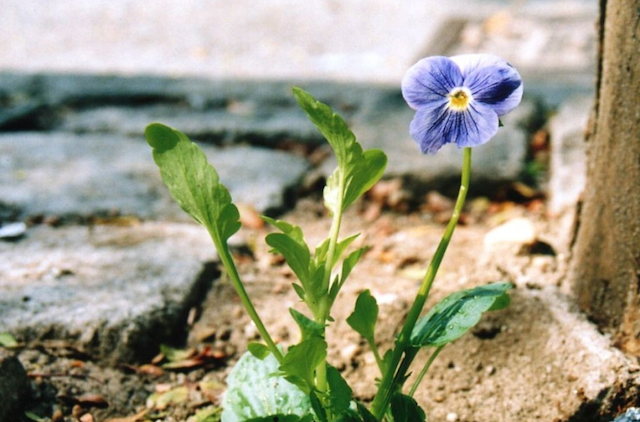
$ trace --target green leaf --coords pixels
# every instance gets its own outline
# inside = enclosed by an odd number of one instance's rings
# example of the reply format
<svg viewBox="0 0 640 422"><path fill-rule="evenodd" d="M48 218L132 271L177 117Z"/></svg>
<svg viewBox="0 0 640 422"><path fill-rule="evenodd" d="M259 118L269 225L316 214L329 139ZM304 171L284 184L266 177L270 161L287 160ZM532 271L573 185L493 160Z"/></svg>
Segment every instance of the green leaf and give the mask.
<svg viewBox="0 0 640 422"><path fill-rule="evenodd" d="M262 343L250 342L247 346L248 351L255 357L258 359L262 360L266 358L270 353L270 351L268 347Z"/></svg>
<svg viewBox="0 0 640 422"><path fill-rule="evenodd" d="M299 104L311 121L325 137L334 151L338 165L337 169L328 179L323 193L325 204L332 214L341 213L376 182L383 174L387 161L386 155L382 151L374 150L363 151L355 136L349 129L345 121L328 106L316 100L310 94L299 88L294 87L293 92Z"/></svg>
<svg viewBox="0 0 640 422"><path fill-rule="evenodd" d="M324 262L326 261L326 256L328 251L330 240L331 239L327 238L321 244L316 247L315 252L315 258L317 263Z"/></svg>
<svg viewBox="0 0 640 422"><path fill-rule="evenodd" d="M377 321L379 309L375 298L371 294L369 290L366 290L359 294L353 313L345 321L357 332L370 342L374 341L375 326Z"/></svg>
<svg viewBox="0 0 640 422"><path fill-rule="evenodd" d="M219 181L218 175L214 168L208 163L205 155L197 145L190 141L188 137L179 131L158 123L148 125L144 132L148 143L153 149L153 157L160 170L163 181L168 188L172 196L184 211L191 215L196 221L207 228L218 247L222 246L230 237L240 229L238 208L232 203L229 192Z"/></svg>
<svg viewBox="0 0 640 422"><path fill-rule="evenodd" d="M317 418L318 422L328 422L327 414L326 410L317 395L316 392L312 390L309 395L310 400L312 408Z"/></svg>
<svg viewBox="0 0 640 422"><path fill-rule="evenodd" d="M358 233L356 234L348 237L336 243L334 262L338 260L352 243L354 240L358 238L360 234Z"/></svg>
<svg viewBox="0 0 640 422"><path fill-rule="evenodd" d="M314 336L321 337L324 333L324 327L323 325L312 320L296 310L290 307L290 312L294 320L300 328L302 336L302 341L303 341Z"/></svg>
<svg viewBox="0 0 640 422"><path fill-rule="evenodd" d="M351 409L347 409L341 413L330 422L362 422L362 420L359 414L355 411Z"/></svg>
<svg viewBox="0 0 640 422"><path fill-rule="evenodd" d="M399 393L395 393L391 399L391 413L392 413L394 422L425 422L426 418L425 412L420 407L412 397Z"/></svg>
<svg viewBox="0 0 640 422"><path fill-rule="evenodd" d="M304 239L303 233L300 227L286 222L281 220L276 220L266 216L260 216L264 221L276 227L281 230L281 232L289 236L295 241L301 245L306 246Z"/></svg>
<svg viewBox="0 0 640 422"><path fill-rule="evenodd" d="M299 418L311 414L311 405L308 395L285 379L278 370L279 365L272 353L263 360L258 359L249 353L245 353L231 371L227 379L228 388L223 399L223 405L222 422L244 422L253 418L269 417L273 415L295 415Z"/></svg>
<svg viewBox="0 0 640 422"><path fill-rule="evenodd" d="M189 349L185 350L173 348L167 345L161 344L160 347L160 351L168 361L172 362L176 362L183 361L192 357L195 351Z"/></svg>
<svg viewBox="0 0 640 422"><path fill-rule="evenodd" d="M1 334L0 332L0 347L10 348L14 348L19 346L19 344L15 338L12 334L6 332L2 332Z"/></svg>
<svg viewBox="0 0 640 422"><path fill-rule="evenodd" d="M208 406L207 407L200 409L191 417L186 422L219 422L222 410L219 406Z"/></svg>
<svg viewBox="0 0 640 422"><path fill-rule="evenodd" d="M290 348L283 359L279 369L285 374L285 378L299 387L308 393L314 385L314 372L317 366L326 359L327 353L327 343L323 338L315 336L309 338Z"/></svg>
<svg viewBox="0 0 640 422"><path fill-rule="evenodd" d="M369 250L368 246L360 248L354 251L350 254L345 259L343 263L340 283L344 285L344 283L354 267L363 255Z"/></svg>
<svg viewBox="0 0 640 422"><path fill-rule="evenodd" d="M338 167L345 167L354 153L361 153L361 148L356 142L355 136L350 130L342 118L331 110L329 106L318 101L309 93L297 87L293 87L293 93L302 109L305 111L311 121L325 137L334 151L338 162Z"/></svg>
<svg viewBox="0 0 640 422"><path fill-rule="evenodd" d="M356 407L357 405L358 412L361 416L363 422L377 422L377 420L373 414L361 403L360 402L356 402Z"/></svg>
<svg viewBox="0 0 640 422"><path fill-rule="evenodd" d="M24 413L27 418L33 421L38 422L43 422L47 420L46 418L38 416L38 415L34 413L29 411L25 411Z"/></svg>
<svg viewBox="0 0 640 422"><path fill-rule="evenodd" d="M384 173L387 162L387 156L380 150L371 149L364 152L358 160L354 160L353 167L347 174L347 187L343 202L343 210L353 203L363 194L371 188L381 177Z"/></svg>
<svg viewBox="0 0 640 422"><path fill-rule="evenodd" d="M507 292L513 286L509 283L499 282L454 293L445 298L431 309L429 313L418 321L411 335L411 344L416 347L432 346L436 347L445 345L457 339L478 323L483 313L487 311L501 309L509 305L509 300Z"/></svg>
<svg viewBox="0 0 640 422"><path fill-rule="evenodd" d="M297 295L299 296L302 301L305 301L306 297L306 294L304 289L301 285L296 283L292 283L292 286Z"/></svg>
<svg viewBox="0 0 640 422"><path fill-rule="evenodd" d="M318 278L322 280L322 273L317 273L324 270L315 265L315 261L311 261L311 256L300 227L278 220L263 216L262 219L280 229L283 233L271 233L266 238L266 242L276 251L283 255L287 263L302 284L294 287L300 298L313 308L315 304L324 293L319 290L321 283L317 283Z"/></svg>
<svg viewBox="0 0 640 422"><path fill-rule="evenodd" d="M294 272L298 278L304 285L308 284L309 278L310 253L306 245L302 245L286 234L282 233L271 233L266 238L267 244L283 255L288 265Z"/></svg>
<svg viewBox="0 0 640 422"><path fill-rule="evenodd" d="M336 368L328 365L327 370L327 381L329 385L329 402L333 414L339 414L348 409L351 402L352 394L352 390Z"/></svg>

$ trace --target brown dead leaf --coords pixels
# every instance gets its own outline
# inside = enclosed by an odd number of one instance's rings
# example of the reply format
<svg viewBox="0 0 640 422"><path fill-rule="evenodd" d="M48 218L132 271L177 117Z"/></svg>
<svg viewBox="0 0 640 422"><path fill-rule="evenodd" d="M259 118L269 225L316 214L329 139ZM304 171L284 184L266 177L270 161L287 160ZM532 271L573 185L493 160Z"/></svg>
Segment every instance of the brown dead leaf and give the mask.
<svg viewBox="0 0 640 422"><path fill-rule="evenodd" d="M158 366L150 364L142 364L138 369L138 373L155 376L160 376L164 374L164 372L162 368Z"/></svg>
<svg viewBox="0 0 640 422"><path fill-rule="evenodd" d="M256 230L264 228L265 224L260 215L254 207L248 204L236 203L240 216L240 221L243 227Z"/></svg>
<svg viewBox="0 0 640 422"><path fill-rule="evenodd" d="M78 406L84 409L93 407L98 408L107 408L109 405L106 399L102 395L98 394L91 393L87 393L80 396L74 396L66 394L59 394L57 397L58 400L68 405Z"/></svg>
<svg viewBox="0 0 640 422"><path fill-rule="evenodd" d="M216 403L219 401L219 397L221 396L225 389L225 385L215 380L203 380L198 383L198 386L203 395L212 403Z"/></svg>
<svg viewBox="0 0 640 422"><path fill-rule="evenodd" d="M112 418L105 421L106 422L137 422L142 420L149 411L148 409L143 409L143 410L131 416L120 418Z"/></svg>
<svg viewBox="0 0 640 422"><path fill-rule="evenodd" d="M187 401L189 397L189 391L188 387L184 386L180 386L161 393L155 393L150 396L147 400L147 408L159 410L164 410L169 406L173 404L181 404Z"/></svg>

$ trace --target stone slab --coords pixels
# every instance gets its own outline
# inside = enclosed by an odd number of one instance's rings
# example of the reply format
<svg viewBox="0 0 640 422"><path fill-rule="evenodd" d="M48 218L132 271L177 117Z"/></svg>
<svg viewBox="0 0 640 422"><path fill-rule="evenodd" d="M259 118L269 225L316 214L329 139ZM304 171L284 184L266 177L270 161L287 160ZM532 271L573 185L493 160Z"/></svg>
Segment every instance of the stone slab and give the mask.
<svg viewBox="0 0 640 422"><path fill-rule="evenodd" d="M39 215L83 219L88 217L118 214L149 218L176 220L188 219L171 198L160 178L159 172L151 156L151 150L144 140L111 134L79 135L57 132L53 133L12 133L0 135L0 202L19 210L23 218ZM263 214L284 208L287 190L295 188L309 166L304 159L284 152L252 147L241 147L222 149L204 145L203 147L236 201L250 205Z"/></svg>
<svg viewBox="0 0 640 422"><path fill-rule="evenodd" d="M586 142L585 137L588 121L593 105L593 97L572 97L560 108L558 112L550 121L549 125L551 144L550 175L548 187L549 193L549 211L553 214L558 215L568 210L574 209L578 203L586 182Z"/></svg>
<svg viewBox="0 0 640 422"><path fill-rule="evenodd" d="M105 362L132 361L153 356L160 343L179 339L186 328L186 320L189 309L197 304L216 276L214 267L206 264L217 256L205 230L194 224L143 223L131 226L103 225L88 227L71 226L57 229L44 226L31 227L21 241L0 244L0 327L23 342L46 340L61 340Z"/></svg>

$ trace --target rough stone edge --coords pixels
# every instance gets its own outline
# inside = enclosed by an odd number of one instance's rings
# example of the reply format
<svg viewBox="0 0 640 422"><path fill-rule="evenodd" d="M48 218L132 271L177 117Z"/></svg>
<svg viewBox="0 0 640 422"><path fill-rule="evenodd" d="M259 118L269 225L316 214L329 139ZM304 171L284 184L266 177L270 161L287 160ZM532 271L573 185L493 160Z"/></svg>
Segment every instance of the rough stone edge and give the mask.
<svg viewBox="0 0 640 422"><path fill-rule="evenodd" d="M535 294L546 306L557 322L568 330L578 334L577 337L587 349L592 349L596 348L600 350L594 354L602 356L599 352L604 351L609 354L610 358L618 361L619 368L616 372L616 378L610 383L598 389L598 391L586 392L581 406L564 422L609 422L619 415L621 409L640 404L640 366L621 351L613 346L609 338L600 333L594 325L588 321L585 315L579 312L571 300L562 294L539 294ZM598 384L596 380L589 384Z"/></svg>

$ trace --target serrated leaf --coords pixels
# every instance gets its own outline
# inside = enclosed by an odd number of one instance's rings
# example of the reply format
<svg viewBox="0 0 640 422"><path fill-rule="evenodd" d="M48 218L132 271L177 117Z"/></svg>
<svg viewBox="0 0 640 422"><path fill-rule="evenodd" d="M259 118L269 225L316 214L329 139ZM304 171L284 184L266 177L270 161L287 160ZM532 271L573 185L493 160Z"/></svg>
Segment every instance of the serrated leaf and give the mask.
<svg viewBox="0 0 640 422"><path fill-rule="evenodd" d="M354 240L358 238L360 234L358 233L356 234L348 237L336 243L335 254L334 258L333 256L334 261L337 261L344 253L348 247L352 244Z"/></svg>
<svg viewBox="0 0 640 422"><path fill-rule="evenodd" d="M399 393L397 393L392 396L390 404L394 422L425 422L426 418L425 412L420 407L412 397Z"/></svg>
<svg viewBox="0 0 640 422"><path fill-rule="evenodd" d="M284 258L288 265L294 272L298 278L304 285L308 283L309 277L310 253L306 245L296 242L293 238L286 234L282 233L271 233L266 238L267 244L283 255Z"/></svg>
<svg viewBox="0 0 640 422"><path fill-rule="evenodd" d="M363 152L362 148L342 118L332 111L330 107L316 100L310 94L299 88L294 87L293 92L299 104L311 121L325 137L334 151L338 165L337 169L328 179L323 194L326 207L334 214L342 212L375 183L383 174L387 161L386 155L381 150L370 150Z"/></svg>
<svg viewBox="0 0 640 422"><path fill-rule="evenodd" d="M314 386L314 373L316 368L326 359L327 353L327 343L323 338L314 336L309 338L290 348L283 359L279 369L285 374L285 378L307 392Z"/></svg>
<svg viewBox="0 0 640 422"><path fill-rule="evenodd" d="M325 326L316 322L307 317L303 314L292 308L289 309L291 315L300 328L302 336L302 341L303 341L311 337L319 337L323 335Z"/></svg>
<svg viewBox="0 0 640 422"><path fill-rule="evenodd" d="M330 240L331 239L327 238L321 244L316 247L315 252L315 258L318 263L326 261L326 256L328 251Z"/></svg>
<svg viewBox="0 0 640 422"><path fill-rule="evenodd" d="M306 297L306 294L304 289L301 285L296 283L292 283L292 286L297 295L299 296L301 300L305 301Z"/></svg>
<svg viewBox="0 0 640 422"><path fill-rule="evenodd" d="M311 121L325 137L334 151L339 167L344 167L348 162L354 152L361 152L361 148L355 141L355 136L350 130L342 118L332 111L330 107L316 100L312 95L297 87L293 87L293 93L299 104L308 116Z"/></svg>
<svg viewBox="0 0 640 422"><path fill-rule="evenodd" d="M374 341L375 326L377 321L379 308L378 307L376 299L372 296L369 290L365 290L358 296L353 313L345 321L357 332L370 342Z"/></svg>
<svg viewBox="0 0 640 422"><path fill-rule="evenodd" d="M347 183L343 203L343 210L345 209L373 186L381 177L385 170L387 162L387 156L380 150L372 149L363 152L362 156L358 159L354 161L353 166L347 174Z"/></svg>
<svg viewBox="0 0 640 422"><path fill-rule="evenodd" d="M275 357L271 354L263 360L259 360L249 353L245 353L231 371L227 379L228 388L223 399L223 405L222 422L245 422L253 418L268 417L274 415L294 415L301 417L311 414L311 405L308 395L299 388L286 380L280 373L278 369L279 365Z"/></svg>
<svg viewBox="0 0 640 422"><path fill-rule="evenodd" d="M271 353L268 347L262 343L250 342L247 346L248 351L255 357L258 359L262 360L264 359Z"/></svg>
<svg viewBox="0 0 640 422"><path fill-rule="evenodd" d="M411 335L411 344L416 347L432 346L436 347L445 345L457 339L478 323L483 313L492 310L501 309L507 306L509 302L507 291L512 288L512 284L500 282L478 287L451 294L434 306L429 313L418 321Z"/></svg>
<svg viewBox="0 0 640 422"><path fill-rule="evenodd" d="M210 165L201 149L182 133L165 125L155 123L149 125L145 130L145 136L149 144L153 149L153 157L160 170L163 181L168 188L172 196L182 209L194 218L197 222L206 227L219 247L240 229L238 208L232 203L229 192L219 181L218 175L214 168Z"/></svg>
<svg viewBox="0 0 640 422"><path fill-rule="evenodd" d="M289 236L295 241L300 244L306 246L302 230L300 227L281 220L276 220L266 216L260 216L264 221L276 227L283 233Z"/></svg>
<svg viewBox="0 0 640 422"><path fill-rule="evenodd" d="M329 385L329 402L333 414L339 414L349 408L352 396L352 390L341 375L339 371L334 367L328 365L327 370L327 381Z"/></svg>
<svg viewBox="0 0 640 422"><path fill-rule="evenodd" d="M344 285L344 283L351 272L362 256L368 251L369 247L363 247L354 251L347 256L344 261L342 266L342 270L340 283Z"/></svg>

